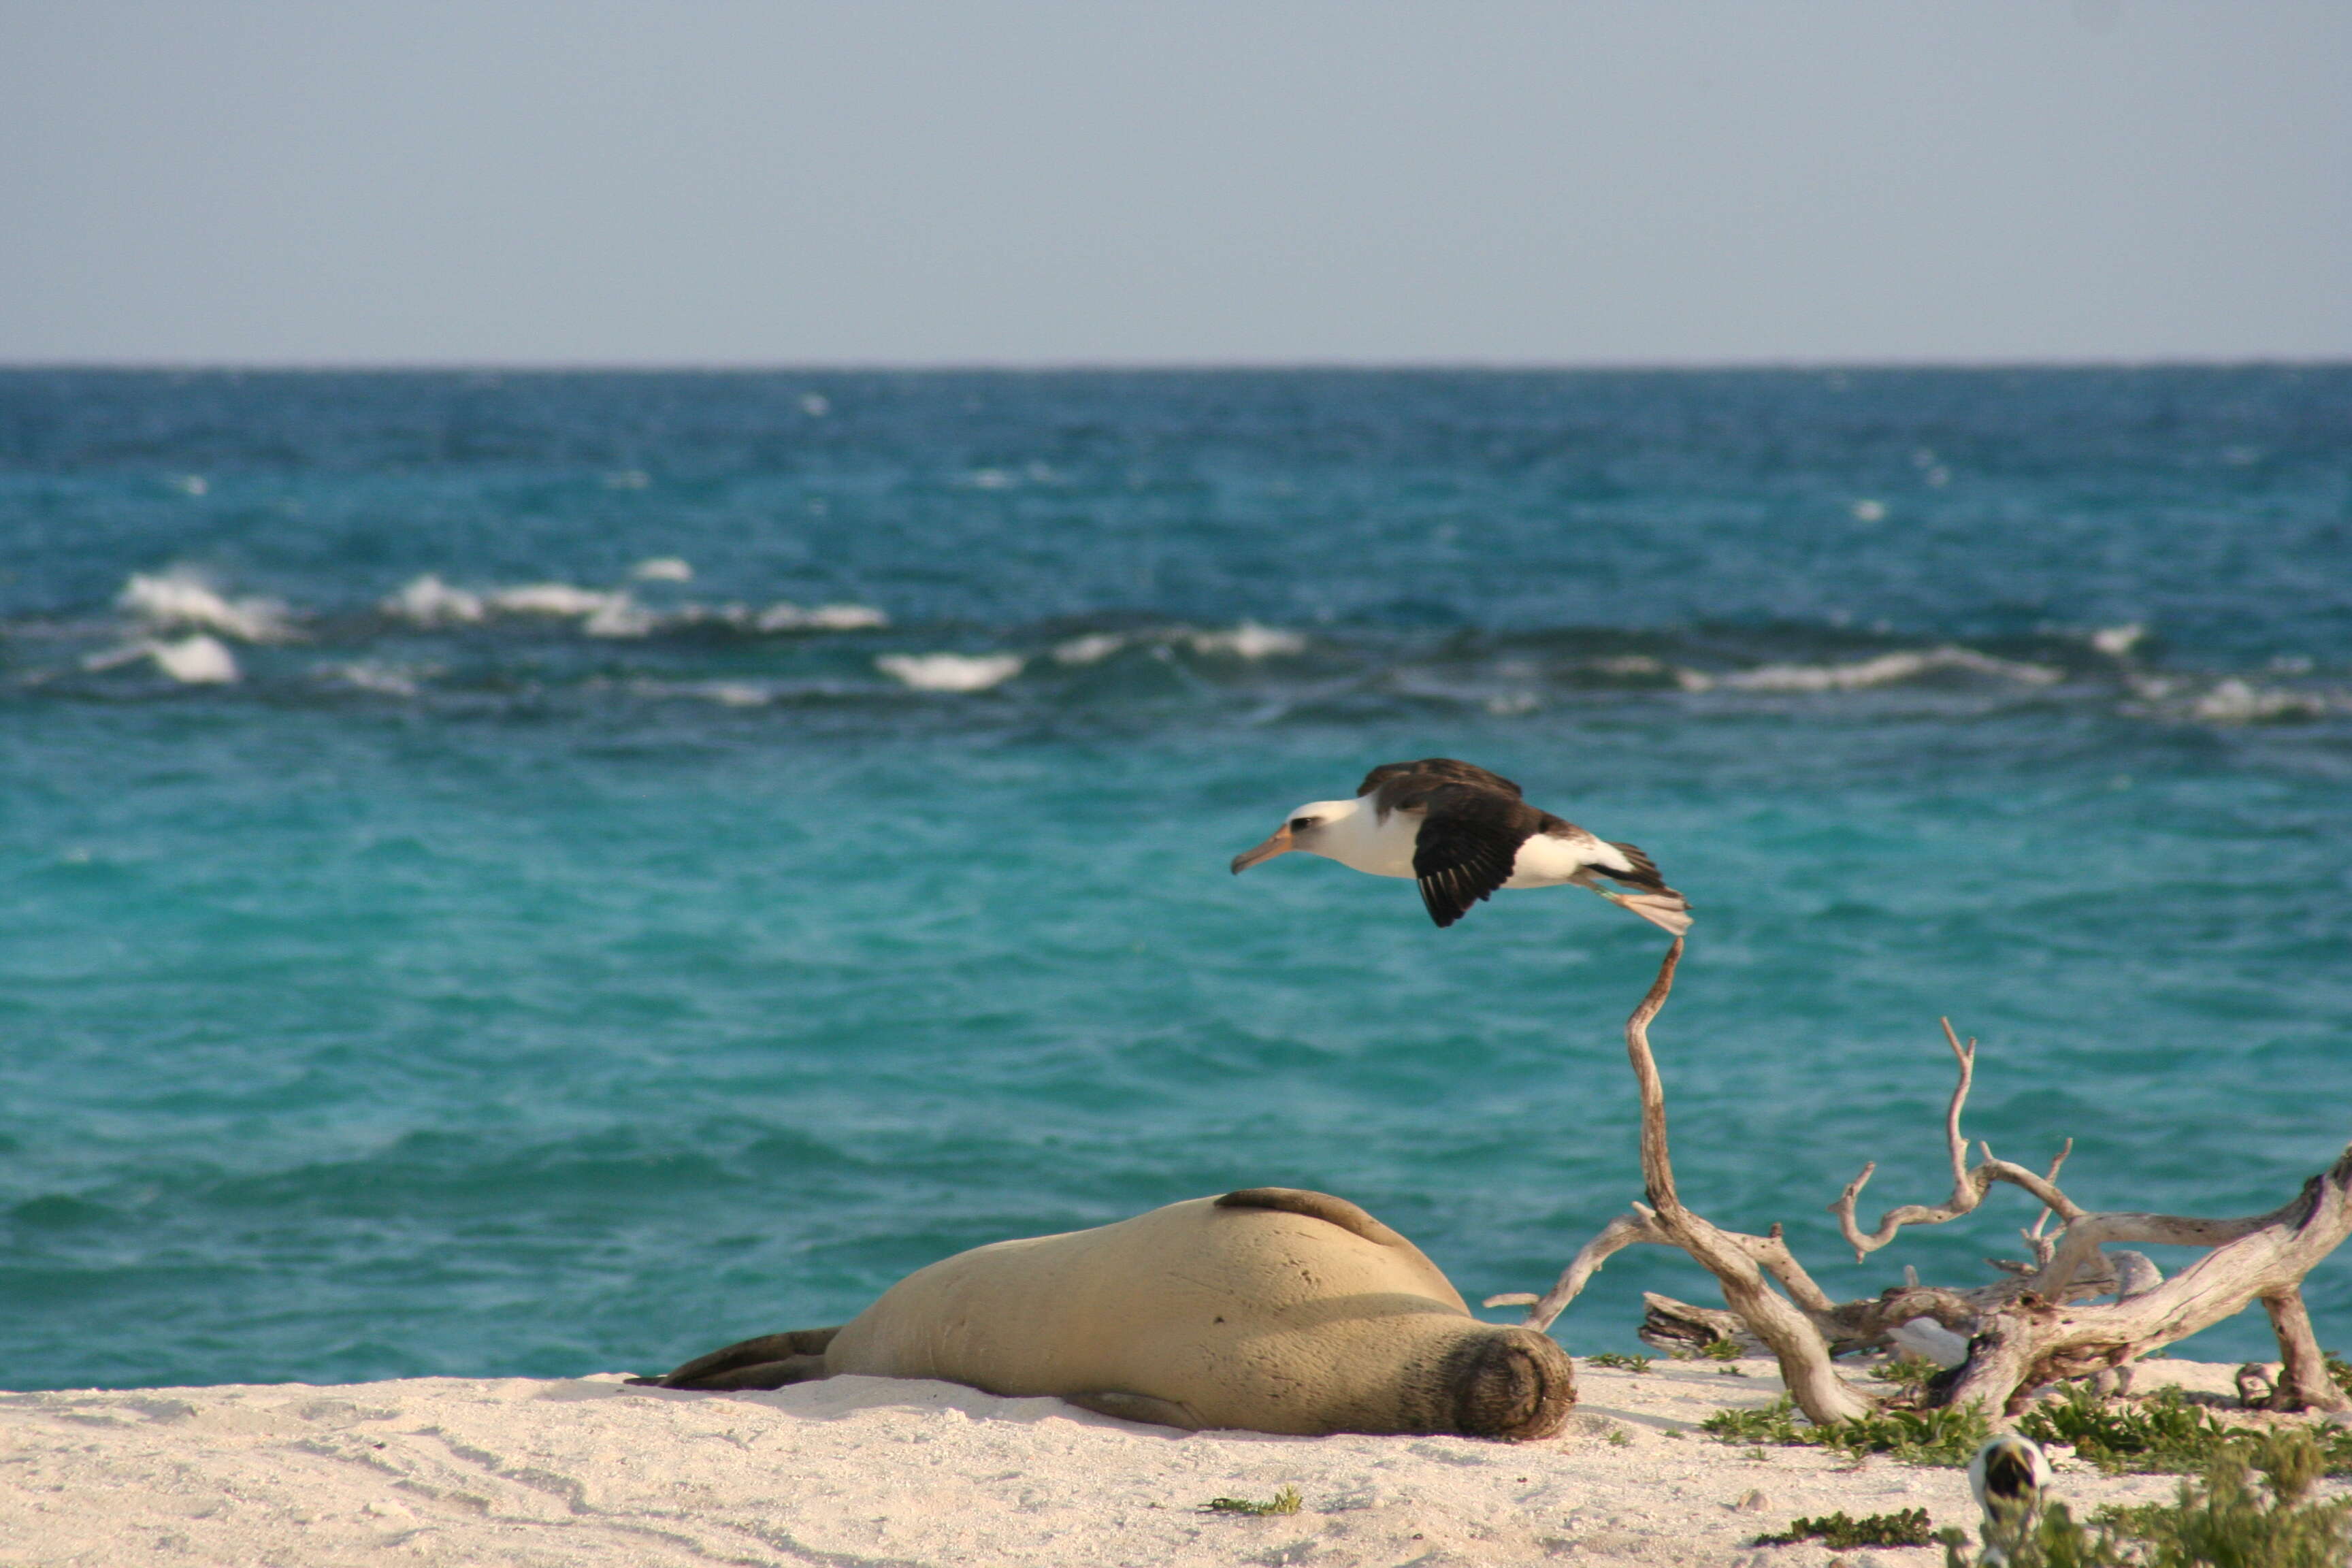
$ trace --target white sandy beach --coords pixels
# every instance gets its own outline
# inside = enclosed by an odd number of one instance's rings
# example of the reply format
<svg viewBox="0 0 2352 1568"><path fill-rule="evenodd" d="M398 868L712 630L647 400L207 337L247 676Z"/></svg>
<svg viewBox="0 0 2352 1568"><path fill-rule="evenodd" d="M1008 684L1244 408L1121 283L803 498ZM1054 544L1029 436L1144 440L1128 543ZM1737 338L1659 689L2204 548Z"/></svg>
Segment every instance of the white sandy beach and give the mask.
<svg viewBox="0 0 2352 1568"><path fill-rule="evenodd" d="M1747 1542L1798 1516L1927 1507L1937 1525L1975 1523L1963 1474L1874 1459L1858 1467L1815 1449L1772 1448L1760 1459L1692 1429L1715 1408L1767 1404L1780 1389L1769 1361L1744 1361L1731 1376L1711 1364L1662 1363L1640 1375L1578 1364L1582 1399L1565 1436L1518 1447L1452 1438L1181 1434L1087 1414L1053 1399L1001 1399L947 1384L846 1377L772 1393L710 1394L628 1389L616 1374L566 1381L423 1379L341 1386L276 1385L0 1394L0 1564L1318 1564L1423 1568L1581 1560L1816 1568L1834 1555L1816 1543L1759 1551ZM2061 1492L2081 1505L2170 1496L2171 1477L2104 1478L2079 1462L2061 1461ZM2143 1368L2142 1387L2170 1380L2215 1394L2230 1387L2231 1366L2158 1361ZM1299 1514L1262 1518L1209 1513L1202 1505L1223 1494L1266 1500L1286 1485L1303 1495ZM1851 1566L1941 1563L1935 1549L1843 1552Z"/></svg>

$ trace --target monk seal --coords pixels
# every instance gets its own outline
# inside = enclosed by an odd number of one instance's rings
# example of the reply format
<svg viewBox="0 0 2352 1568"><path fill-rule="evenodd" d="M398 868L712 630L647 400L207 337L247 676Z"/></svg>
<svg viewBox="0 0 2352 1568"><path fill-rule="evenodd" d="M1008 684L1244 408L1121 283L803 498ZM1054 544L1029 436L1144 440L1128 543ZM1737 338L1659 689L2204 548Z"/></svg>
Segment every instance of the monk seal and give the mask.
<svg viewBox="0 0 2352 1568"><path fill-rule="evenodd" d="M1260 1187L1179 1203L1098 1228L983 1246L917 1270L846 1325L757 1337L698 1358L644 1385L698 1389L770 1388L845 1373L950 1380L1004 1396L1055 1395L1105 1415L1191 1429L1241 1428L1277 1434L1433 1434L1521 1440L1550 1436L1562 1427L1575 1397L1570 1360L1547 1335L1473 1319L1454 1287L1416 1247L1353 1203L1320 1192Z"/></svg>

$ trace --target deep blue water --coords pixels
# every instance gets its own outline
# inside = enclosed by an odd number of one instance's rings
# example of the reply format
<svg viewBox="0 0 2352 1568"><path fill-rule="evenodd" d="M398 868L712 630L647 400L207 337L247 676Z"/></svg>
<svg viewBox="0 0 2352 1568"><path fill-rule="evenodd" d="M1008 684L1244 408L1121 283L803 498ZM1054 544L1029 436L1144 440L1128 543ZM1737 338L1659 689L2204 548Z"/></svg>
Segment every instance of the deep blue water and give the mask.
<svg viewBox="0 0 2352 1568"><path fill-rule="evenodd" d="M1239 1184L1314 1185L1352 1196L1420 1241L1470 1295L1540 1288L1640 1187L1620 1028L1661 950L1653 930L1573 889L1503 896L1441 933L1407 887L1294 856L1234 879L1224 863L1301 801L1346 795L1370 763L1450 753L1516 776L1539 804L1649 850L1701 911L1678 993L1658 1026L1684 1195L1724 1224L1781 1222L1832 1289L1983 1278L2034 1211L2016 1194L1853 1266L1822 1207L1865 1159L1882 1162L1870 1205L1942 1194L1943 1013L1984 1041L1970 1131L2021 1161L2076 1140L2067 1184L2090 1205L2231 1214L2281 1203L2352 1133L2352 369L2003 373L519 375L0 373L0 1386L26 1387L655 1369L740 1334L839 1321L909 1268L980 1241L1082 1226ZM1643 1288L1706 1300L1709 1282L1678 1254L1622 1254L1557 1330L1573 1351L1630 1346ZM2352 1348L2352 1258L2312 1278L2323 1337ZM2199 1342L2208 1354L2260 1353L2259 1313Z"/></svg>

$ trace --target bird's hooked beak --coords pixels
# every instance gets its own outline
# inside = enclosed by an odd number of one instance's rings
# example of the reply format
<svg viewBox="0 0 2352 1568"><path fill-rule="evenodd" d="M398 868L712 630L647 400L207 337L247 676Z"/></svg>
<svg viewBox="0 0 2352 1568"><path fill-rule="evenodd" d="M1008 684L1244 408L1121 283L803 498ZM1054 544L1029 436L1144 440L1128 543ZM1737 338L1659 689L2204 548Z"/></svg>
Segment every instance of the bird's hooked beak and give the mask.
<svg viewBox="0 0 2352 1568"><path fill-rule="evenodd" d="M1258 864L1296 848L1289 826L1286 822L1269 837L1253 848L1234 857L1231 864L1231 871L1236 875Z"/></svg>

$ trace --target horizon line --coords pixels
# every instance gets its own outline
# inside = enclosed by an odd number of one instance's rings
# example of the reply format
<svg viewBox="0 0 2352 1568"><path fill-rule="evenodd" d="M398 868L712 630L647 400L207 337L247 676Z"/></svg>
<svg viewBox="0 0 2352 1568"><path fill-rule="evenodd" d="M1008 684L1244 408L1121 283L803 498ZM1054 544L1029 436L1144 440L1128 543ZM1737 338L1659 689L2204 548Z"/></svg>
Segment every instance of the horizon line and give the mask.
<svg viewBox="0 0 2352 1568"><path fill-rule="evenodd" d="M2305 357L2277 354L2191 356L2006 358L1917 358L1528 361L1461 359L1134 360L812 360L808 361L578 360L261 360L0 359L0 374L87 373L177 374L1698 374L1759 373L1845 374L1942 370L2000 372L2295 369L2352 369L2352 353Z"/></svg>

